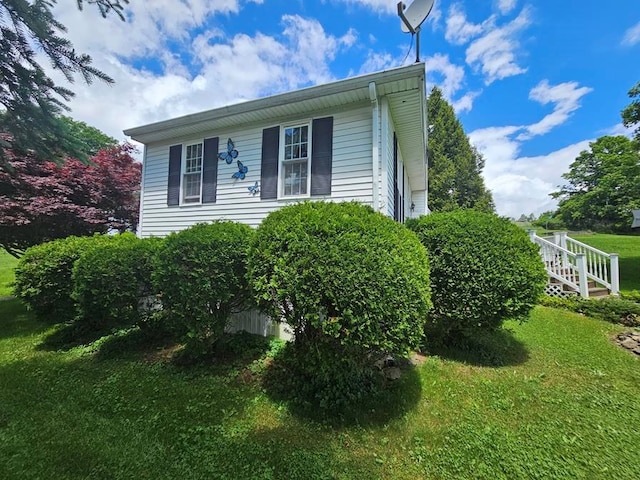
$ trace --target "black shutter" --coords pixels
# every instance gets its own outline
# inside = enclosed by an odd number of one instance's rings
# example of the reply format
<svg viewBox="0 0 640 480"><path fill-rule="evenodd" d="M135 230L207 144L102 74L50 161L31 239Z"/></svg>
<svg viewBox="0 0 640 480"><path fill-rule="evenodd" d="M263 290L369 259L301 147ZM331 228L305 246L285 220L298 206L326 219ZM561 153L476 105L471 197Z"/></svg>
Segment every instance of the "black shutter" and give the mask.
<svg viewBox="0 0 640 480"><path fill-rule="evenodd" d="M332 152L333 148L332 144L333 136L333 116L313 120L312 129L312 147L311 170L311 195L331 195L332 166Z"/></svg>
<svg viewBox="0 0 640 480"><path fill-rule="evenodd" d="M278 171L279 149L280 126L263 129L262 148L261 173L260 194L261 199L277 199Z"/></svg>
<svg viewBox="0 0 640 480"><path fill-rule="evenodd" d="M167 197L167 205L172 206L179 205L180 201L180 187L181 167L182 145L175 145L170 147L169 154L168 184Z"/></svg>
<svg viewBox="0 0 640 480"><path fill-rule="evenodd" d="M204 139L203 166L202 189L202 203L215 203L216 201L218 163L217 159L219 144L219 140L218 136L213 138Z"/></svg>

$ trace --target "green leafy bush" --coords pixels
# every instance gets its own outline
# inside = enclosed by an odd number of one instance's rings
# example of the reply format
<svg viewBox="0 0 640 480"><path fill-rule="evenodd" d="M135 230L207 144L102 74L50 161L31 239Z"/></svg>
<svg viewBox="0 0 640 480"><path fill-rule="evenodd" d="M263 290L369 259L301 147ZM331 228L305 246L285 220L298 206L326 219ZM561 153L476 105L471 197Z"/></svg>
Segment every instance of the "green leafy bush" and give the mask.
<svg viewBox="0 0 640 480"><path fill-rule="evenodd" d="M591 299L583 298L578 296L565 298L550 297L545 295L540 300L540 304L550 307L564 309L614 323L618 323L627 326L635 327L640 326L640 303L630 300L622 298L610 297L599 299L595 298Z"/></svg>
<svg viewBox="0 0 640 480"><path fill-rule="evenodd" d="M154 268L153 282L160 294L167 317L187 332L188 349L199 351L203 354L210 352L213 345L222 335L232 313L245 309L250 299L246 277L246 263L247 251L254 232L249 226L227 221L218 221L210 224L198 224L188 229L169 235L158 252Z"/></svg>
<svg viewBox="0 0 640 480"><path fill-rule="evenodd" d="M69 237L28 248L20 259L15 271L16 278L14 292L28 308L34 311L39 318L53 321L57 323L72 320L76 314L75 302L71 296L73 289L72 271L75 261L85 252L109 241L113 238L102 234L91 237Z"/></svg>
<svg viewBox="0 0 640 480"><path fill-rule="evenodd" d="M313 340L318 334L334 338L344 345L353 345L395 354L401 354L418 345L422 335L422 329L429 306L429 270L426 252L414 234L401 225L363 205L352 203L305 202L283 208L269 214L257 230L249 256L249 276L256 300L263 311L276 319L281 318L293 328L296 342Z"/></svg>
<svg viewBox="0 0 640 480"><path fill-rule="evenodd" d="M529 239L524 231L503 218L470 210L433 214L408 222L408 227L415 231L429 253L431 272L433 306L427 324L427 340L449 342L460 336L470 336L479 331L496 329L507 319L525 319L543 292L547 277L538 249Z"/></svg>
<svg viewBox="0 0 640 480"><path fill-rule="evenodd" d="M420 344L427 312L430 305L428 261L425 250L414 234L403 226L363 205L352 203L305 202L283 208L269 214L257 230L249 257L249 276L256 300L262 310L273 318L285 321L293 328L295 345L287 348L275 369L282 368L281 383L291 394L290 399L297 403L307 402L325 408L339 407L378 389L380 374L371 369L373 354L383 352L401 355Z"/></svg>
<svg viewBox="0 0 640 480"><path fill-rule="evenodd" d="M82 254L75 263L72 276L74 284L73 297L77 303L78 316L76 321L98 329L112 326L133 325L138 324L143 328L149 325L154 309L154 291L152 287L152 270L154 258L163 241L159 238L139 239L132 235L123 235L113 241L97 246Z"/></svg>

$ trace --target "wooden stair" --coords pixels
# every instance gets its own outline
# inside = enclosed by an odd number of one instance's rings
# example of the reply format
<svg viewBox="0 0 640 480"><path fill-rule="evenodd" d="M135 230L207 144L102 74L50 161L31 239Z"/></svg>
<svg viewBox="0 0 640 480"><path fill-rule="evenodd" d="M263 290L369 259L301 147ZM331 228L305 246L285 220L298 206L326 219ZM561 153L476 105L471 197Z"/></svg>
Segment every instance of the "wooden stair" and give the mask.
<svg viewBox="0 0 640 480"><path fill-rule="evenodd" d="M610 296L610 291L608 288L599 286L595 281L591 280L588 283L589 298L602 298ZM558 280L549 276L549 284L561 286L563 291L569 293L573 293L577 294L579 292L576 292L567 285L562 283ZM580 283L576 279L576 284Z"/></svg>

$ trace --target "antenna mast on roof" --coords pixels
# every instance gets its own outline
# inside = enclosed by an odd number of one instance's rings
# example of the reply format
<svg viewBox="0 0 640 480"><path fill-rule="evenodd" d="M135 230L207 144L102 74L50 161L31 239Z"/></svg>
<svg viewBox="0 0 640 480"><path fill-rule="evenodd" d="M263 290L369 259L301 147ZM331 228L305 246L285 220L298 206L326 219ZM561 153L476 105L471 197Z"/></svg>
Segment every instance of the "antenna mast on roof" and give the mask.
<svg viewBox="0 0 640 480"><path fill-rule="evenodd" d="M416 63L420 62L420 36L421 26L430 13L434 5L434 0L415 0L408 8L401 0L397 5L397 12L402 21L401 26L402 31L406 33L409 32L416 35Z"/></svg>

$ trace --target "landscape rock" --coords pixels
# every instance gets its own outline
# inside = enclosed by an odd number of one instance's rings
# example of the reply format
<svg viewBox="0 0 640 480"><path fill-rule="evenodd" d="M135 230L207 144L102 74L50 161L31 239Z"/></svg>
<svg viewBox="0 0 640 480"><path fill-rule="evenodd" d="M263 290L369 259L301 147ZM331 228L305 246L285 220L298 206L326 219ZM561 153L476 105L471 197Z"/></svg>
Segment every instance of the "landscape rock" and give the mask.
<svg viewBox="0 0 640 480"><path fill-rule="evenodd" d="M618 334L615 338L615 342L622 347L631 351L636 355L640 355L640 332L635 331L625 332L626 333Z"/></svg>
<svg viewBox="0 0 640 480"><path fill-rule="evenodd" d="M401 376L401 372L400 368L396 367L388 367L383 370L384 375L386 379L393 380L397 380L402 377Z"/></svg>

